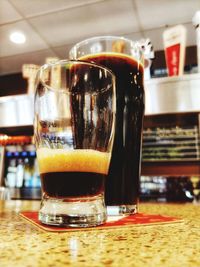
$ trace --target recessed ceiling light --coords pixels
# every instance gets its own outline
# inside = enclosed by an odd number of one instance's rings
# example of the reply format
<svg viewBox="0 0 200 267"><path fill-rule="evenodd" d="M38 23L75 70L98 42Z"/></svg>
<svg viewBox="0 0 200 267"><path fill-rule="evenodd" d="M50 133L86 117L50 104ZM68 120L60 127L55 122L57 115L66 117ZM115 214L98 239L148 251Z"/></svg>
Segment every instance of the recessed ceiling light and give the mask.
<svg viewBox="0 0 200 267"><path fill-rule="evenodd" d="M10 34L10 40L14 43L18 44L22 44L25 43L26 39L25 35L21 32L14 32Z"/></svg>

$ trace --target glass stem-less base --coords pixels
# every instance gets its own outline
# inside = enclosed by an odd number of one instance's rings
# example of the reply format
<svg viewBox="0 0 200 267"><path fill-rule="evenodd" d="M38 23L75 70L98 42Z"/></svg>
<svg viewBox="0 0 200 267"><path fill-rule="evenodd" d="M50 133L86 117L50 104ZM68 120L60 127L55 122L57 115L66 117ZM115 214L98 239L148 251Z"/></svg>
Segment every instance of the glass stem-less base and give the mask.
<svg viewBox="0 0 200 267"><path fill-rule="evenodd" d="M110 216L112 216L117 215L115 216L122 215L132 215L138 213L138 208L137 204L133 204L135 205L127 205L111 206L107 206L107 214Z"/></svg>
<svg viewBox="0 0 200 267"><path fill-rule="evenodd" d="M91 227L95 226L100 225L106 222L107 216L104 201L103 194L89 199L83 198L78 200L74 199L67 198L69 199L58 199L43 197L41 204L41 208L39 212L39 220L44 224L57 226L74 227Z"/></svg>

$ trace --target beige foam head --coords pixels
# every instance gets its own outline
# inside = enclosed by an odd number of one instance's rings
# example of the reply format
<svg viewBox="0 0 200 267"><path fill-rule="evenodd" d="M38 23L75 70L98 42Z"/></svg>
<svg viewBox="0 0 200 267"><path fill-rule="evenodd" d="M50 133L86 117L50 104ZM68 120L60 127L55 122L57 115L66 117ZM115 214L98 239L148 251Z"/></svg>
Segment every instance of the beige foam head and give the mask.
<svg viewBox="0 0 200 267"><path fill-rule="evenodd" d="M96 173L107 174L111 157L110 153L97 151L90 149L79 149L71 150L59 149L39 148L37 151L37 156L39 165L40 173L59 172L91 172Z"/></svg>

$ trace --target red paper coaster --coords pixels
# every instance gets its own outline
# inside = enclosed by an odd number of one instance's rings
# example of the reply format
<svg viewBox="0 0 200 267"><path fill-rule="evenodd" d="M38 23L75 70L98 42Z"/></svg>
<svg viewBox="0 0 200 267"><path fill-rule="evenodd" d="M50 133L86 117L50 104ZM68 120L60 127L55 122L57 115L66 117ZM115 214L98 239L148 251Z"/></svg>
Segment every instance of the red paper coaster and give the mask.
<svg viewBox="0 0 200 267"><path fill-rule="evenodd" d="M108 217L108 221L103 225L95 227L88 228L84 228L84 230L104 229L108 229L120 227L140 226L143 225L155 225L161 224L172 223L183 222L183 220L175 217L172 217L160 215L152 215L148 214L138 213L138 214L127 216L110 216ZM38 212L30 211L25 211L20 213L20 217L21 216L38 227L44 230L54 232L59 232L74 231L83 230L83 228L71 228L52 226L45 225L41 223L38 219Z"/></svg>

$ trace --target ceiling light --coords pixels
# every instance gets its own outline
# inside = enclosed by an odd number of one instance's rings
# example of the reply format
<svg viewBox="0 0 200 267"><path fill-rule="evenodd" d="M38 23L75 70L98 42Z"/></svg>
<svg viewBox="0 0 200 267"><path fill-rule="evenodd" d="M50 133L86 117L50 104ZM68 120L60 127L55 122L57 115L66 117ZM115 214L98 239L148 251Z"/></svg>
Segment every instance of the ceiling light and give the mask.
<svg viewBox="0 0 200 267"><path fill-rule="evenodd" d="M22 44L25 43L26 39L25 35L21 32L14 32L10 34L10 40L14 43L18 44Z"/></svg>

